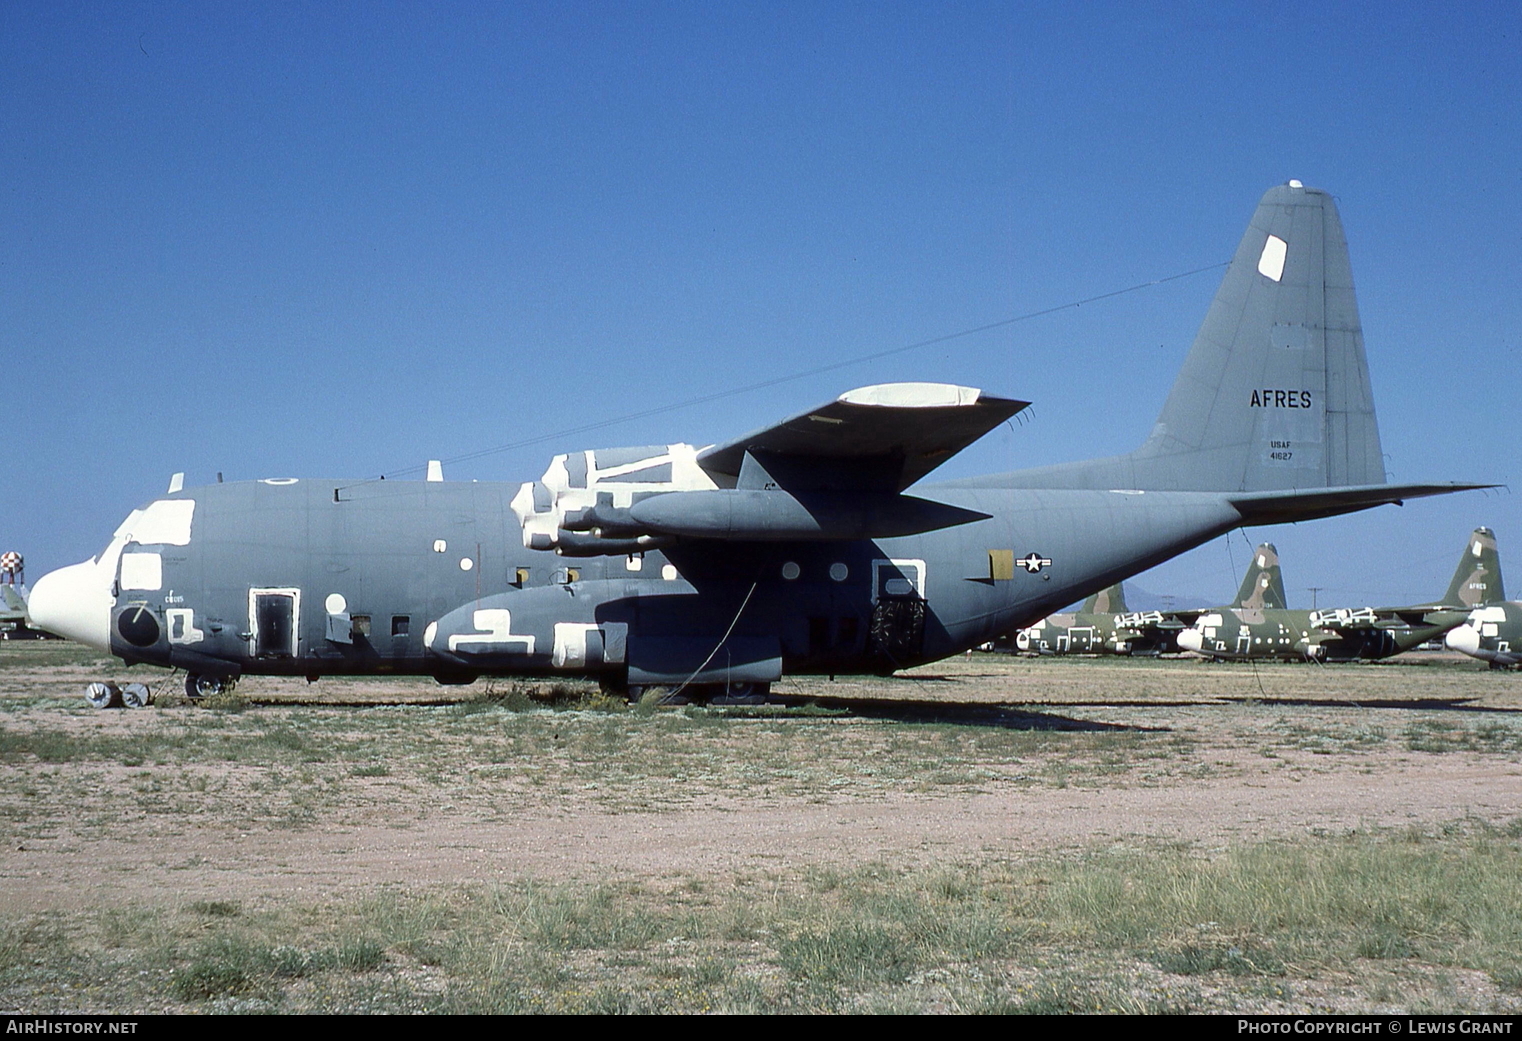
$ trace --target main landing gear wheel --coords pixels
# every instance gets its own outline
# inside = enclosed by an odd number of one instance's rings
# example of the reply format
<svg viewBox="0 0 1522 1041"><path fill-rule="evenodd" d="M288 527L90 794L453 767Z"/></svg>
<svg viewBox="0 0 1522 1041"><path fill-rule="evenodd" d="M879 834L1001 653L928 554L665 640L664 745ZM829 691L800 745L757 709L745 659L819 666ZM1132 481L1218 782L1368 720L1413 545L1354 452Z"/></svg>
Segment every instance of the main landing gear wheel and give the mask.
<svg viewBox="0 0 1522 1041"><path fill-rule="evenodd" d="M684 687L670 687L663 685L640 686L632 685L625 689L630 702L640 702L648 696L652 697L654 705L664 707L704 704L714 706L764 705L770 703L770 683L734 683L727 686L720 684L690 684Z"/></svg>
<svg viewBox="0 0 1522 1041"><path fill-rule="evenodd" d="M207 697L219 695L229 692L233 688L235 681L223 676L194 673L187 673L185 681L185 694L193 701L199 701Z"/></svg>
<svg viewBox="0 0 1522 1041"><path fill-rule="evenodd" d="M715 687L715 692L708 699L708 704L717 706L728 705L764 705L769 702L770 684L764 683L735 683L729 685L727 689L721 686Z"/></svg>

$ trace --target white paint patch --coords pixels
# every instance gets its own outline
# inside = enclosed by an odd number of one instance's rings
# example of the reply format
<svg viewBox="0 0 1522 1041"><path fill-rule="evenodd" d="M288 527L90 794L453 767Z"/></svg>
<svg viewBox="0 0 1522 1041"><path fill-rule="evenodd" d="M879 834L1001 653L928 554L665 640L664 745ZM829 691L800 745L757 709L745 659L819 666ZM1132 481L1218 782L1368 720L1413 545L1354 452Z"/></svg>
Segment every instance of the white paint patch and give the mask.
<svg viewBox="0 0 1522 1041"><path fill-rule="evenodd" d="M642 554L631 554L626 557L625 567L627 571L634 572L638 572L642 570L644 558Z"/></svg>
<svg viewBox="0 0 1522 1041"><path fill-rule="evenodd" d="M176 472L171 477L166 494L174 494L180 492L184 486L184 472Z"/></svg>
<svg viewBox="0 0 1522 1041"><path fill-rule="evenodd" d="M587 661L587 638L589 633L597 631L598 627L593 625L574 623L554 623L554 641L552 653L552 666L556 668L565 668L578 669L584 667Z"/></svg>
<svg viewBox="0 0 1522 1041"><path fill-rule="evenodd" d="M475 644L499 644L521 653L533 654L535 646L535 637L531 635L511 635L511 612L507 609L482 609L474 612L472 617L475 628L486 631L475 634L457 634L449 636L448 649L454 652L460 645Z"/></svg>
<svg viewBox="0 0 1522 1041"><path fill-rule="evenodd" d="M328 614L343 614L347 609L347 604L346 599L342 594L334 592L328 595L325 600L325 607Z"/></svg>
<svg viewBox="0 0 1522 1041"><path fill-rule="evenodd" d="M425 629L424 636L424 646L431 648L437 635L438 628L437 621L429 623Z"/></svg>
<svg viewBox="0 0 1522 1041"><path fill-rule="evenodd" d="M168 641L173 644L192 644L202 642L205 633L194 625L194 610L183 608L171 608L165 611L168 631Z"/></svg>
<svg viewBox="0 0 1522 1041"><path fill-rule="evenodd" d="M782 577L786 580L791 581L795 580L801 575L801 567L795 562L789 561L784 563L781 570Z"/></svg>
<svg viewBox="0 0 1522 1041"><path fill-rule="evenodd" d="M142 544L188 545L191 539L192 524L196 503L193 499L157 500L139 513L135 511L124 526L125 542L135 542Z"/></svg>
<svg viewBox="0 0 1522 1041"><path fill-rule="evenodd" d="M834 562L829 569L829 575L832 580L838 582L844 582L849 575L849 568L843 562Z"/></svg>
<svg viewBox="0 0 1522 1041"><path fill-rule="evenodd" d="M433 551L436 553L444 553L447 549L447 544L446 540L438 539L433 542Z"/></svg>
<svg viewBox="0 0 1522 1041"><path fill-rule="evenodd" d="M162 559L158 553L124 553L121 562L121 589L126 590L158 590L162 588Z"/></svg>
<svg viewBox="0 0 1522 1041"><path fill-rule="evenodd" d="M941 383L917 382L905 382L875 385L851 390L841 395L837 400L850 404L904 408L962 406L977 404L981 394L980 389Z"/></svg>
<svg viewBox="0 0 1522 1041"><path fill-rule="evenodd" d="M1481 542L1477 541L1473 543L1471 550L1472 555L1477 558L1483 555L1483 546Z"/></svg>
<svg viewBox="0 0 1522 1041"><path fill-rule="evenodd" d="M467 572L470 571L474 568L474 560L469 557L462 557L459 563L460 570Z"/></svg>
<svg viewBox="0 0 1522 1041"><path fill-rule="evenodd" d="M1273 235L1269 235L1266 241L1258 263L1258 272L1276 282L1281 281L1287 253L1287 242Z"/></svg>
<svg viewBox="0 0 1522 1041"><path fill-rule="evenodd" d="M428 460L426 475L426 481L433 483L440 483L444 481L441 460Z"/></svg>
<svg viewBox="0 0 1522 1041"><path fill-rule="evenodd" d="M664 565L661 572L663 580L670 581L674 581L679 577L677 569L674 565L668 563Z"/></svg>

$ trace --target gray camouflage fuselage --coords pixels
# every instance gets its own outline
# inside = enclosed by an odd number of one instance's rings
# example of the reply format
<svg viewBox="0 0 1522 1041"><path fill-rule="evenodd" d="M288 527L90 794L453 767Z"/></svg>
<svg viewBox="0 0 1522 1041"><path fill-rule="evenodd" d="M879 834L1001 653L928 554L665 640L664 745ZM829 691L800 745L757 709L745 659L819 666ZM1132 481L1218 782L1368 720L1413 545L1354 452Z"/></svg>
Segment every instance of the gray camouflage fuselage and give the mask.
<svg viewBox="0 0 1522 1041"><path fill-rule="evenodd" d="M734 653L716 657L708 672L770 683L779 671L826 673L885 671L944 657L1050 612L1100 577L1142 569L1241 524L1239 514L1214 496L1186 492L1143 497L1105 492L938 487L918 490L922 496L991 514L993 518L940 532L876 541L751 544L718 552L702 544L614 557L570 558L523 549L520 524L509 505L519 486L487 483L375 482L358 486L305 480L288 484L244 482L188 490L161 501L194 501L194 529L186 545L133 544L124 551L160 555L159 589L117 589L109 649L123 659L207 671L216 662L236 663L242 672L316 675L390 670L464 679L483 673L617 672L630 665L648 682L680 680L699 667L729 627ZM499 640L475 652L470 643L427 648L428 624L450 632L475 633L474 620L451 616L501 608L511 612L508 636L524 638L510 653ZM259 640L257 596L289 597L295 646ZM991 576L990 550L1034 553L1054 560L1035 574L1016 567L1008 578ZM591 625L607 631L610 624L626 626L624 654L571 649ZM329 640L329 614L347 614L351 643ZM1126 535L1142 528L1156 535L1142 557ZM923 618L898 618L893 609L923 599ZM343 598L343 611L325 609L334 594ZM1049 531L1041 520L1054 515L1064 521ZM147 609L136 628L121 622ZM654 656L641 653L646 641L658 641Z"/></svg>

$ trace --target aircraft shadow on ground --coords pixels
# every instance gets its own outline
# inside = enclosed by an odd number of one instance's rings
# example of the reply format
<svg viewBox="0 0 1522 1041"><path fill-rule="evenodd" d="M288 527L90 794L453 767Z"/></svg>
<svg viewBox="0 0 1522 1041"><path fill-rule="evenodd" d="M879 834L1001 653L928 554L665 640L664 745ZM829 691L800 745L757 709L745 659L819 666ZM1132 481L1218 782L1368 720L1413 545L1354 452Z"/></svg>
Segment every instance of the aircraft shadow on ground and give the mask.
<svg viewBox="0 0 1522 1041"><path fill-rule="evenodd" d="M1232 704L1254 704L1275 706L1330 707L1463 712L1481 714L1518 714L1522 709L1499 706L1471 704L1472 698L1439 698L1377 699L1266 697L1226 697L1218 700ZM1208 704L1212 702L1197 702L1194 704Z"/></svg>
<svg viewBox="0 0 1522 1041"><path fill-rule="evenodd" d="M951 725L1038 731L1108 732L1165 732L1172 728L1117 724L1001 705L947 703L937 701L884 700L830 697L782 698L782 704L844 711L854 716L906 723Z"/></svg>

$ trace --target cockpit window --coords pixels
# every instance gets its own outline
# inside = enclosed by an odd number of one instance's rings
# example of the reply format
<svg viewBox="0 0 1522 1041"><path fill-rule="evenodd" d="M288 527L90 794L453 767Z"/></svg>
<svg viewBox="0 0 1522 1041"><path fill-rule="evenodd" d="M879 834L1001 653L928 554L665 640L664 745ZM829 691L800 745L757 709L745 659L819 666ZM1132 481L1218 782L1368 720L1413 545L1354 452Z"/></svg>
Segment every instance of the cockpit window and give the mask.
<svg viewBox="0 0 1522 1041"><path fill-rule="evenodd" d="M188 545L191 539L191 529L196 504L194 499L158 500L148 506L128 529L128 540L143 544Z"/></svg>

